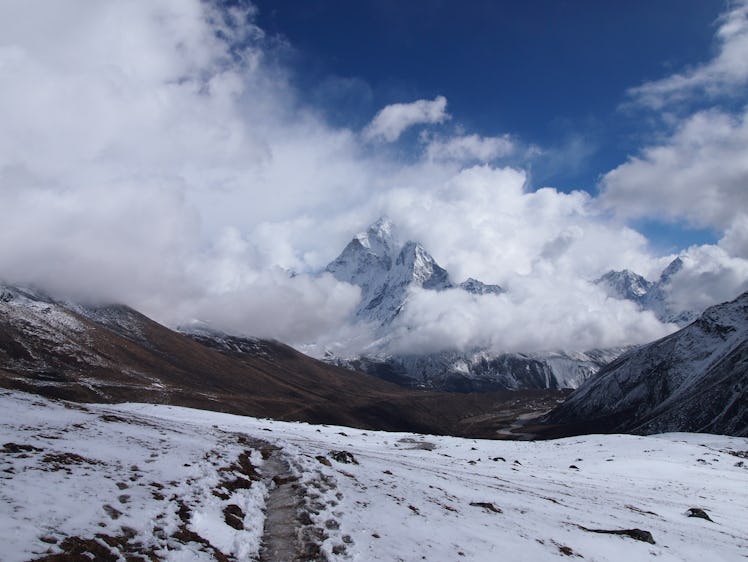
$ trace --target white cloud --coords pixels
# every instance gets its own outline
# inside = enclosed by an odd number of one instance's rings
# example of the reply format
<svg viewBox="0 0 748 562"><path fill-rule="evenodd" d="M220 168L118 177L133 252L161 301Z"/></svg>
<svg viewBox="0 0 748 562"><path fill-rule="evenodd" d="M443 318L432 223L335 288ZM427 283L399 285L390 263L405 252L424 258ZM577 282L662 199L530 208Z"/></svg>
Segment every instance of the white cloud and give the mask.
<svg viewBox="0 0 748 562"><path fill-rule="evenodd" d="M701 310L716 303L732 300L738 295L748 290L748 260L732 256L719 246L709 245L690 247L681 257L683 264L681 269L672 279L670 286L670 294L671 304L678 310L690 309Z"/></svg>
<svg viewBox="0 0 748 562"><path fill-rule="evenodd" d="M748 10L748 2L743 0L732 3L732 9L723 15L719 21L720 25L716 35L719 43L719 49L717 55L709 61L683 72L630 89L628 94L637 102L654 109L659 109L671 103L681 101L696 94L711 96L742 93L748 80Z"/></svg>
<svg viewBox="0 0 748 562"><path fill-rule="evenodd" d="M353 234L382 213L387 213L412 237L420 240L459 281L469 276L506 285L514 297L486 310L454 293L417 295L409 318L425 322L413 334L446 342L450 333L432 322L428 299L442 299L432 308L448 316L465 315L449 346L480 342L537 345L531 321L543 321L560 333L579 335L579 342L615 343L630 336L630 327L643 321L642 334L654 334L658 328L632 308L587 295L588 281L607 269L628 267L647 274L659 265L641 234L606 220L593 197L583 192L563 193L551 188L527 192L525 172L515 169L465 165L466 159L487 160L510 149L511 138L458 134L433 140L432 157L408 164L372 153L359 133L326 124L293 87L284 70L270 64L263 32L252 25L252 12L226 12L198 0L169 0L114 3L69 0L66 4L31 1L0 3L0 205L4 213L0 248L0 278L10 282L33 283L79 298L123 301L170 325L200 318L226 330L275 338L293 343L334 342L354 332L344 323L358 296L358 289L314 273L337 255ZM409 126L447 120L445 98L383 108L366 131L370 137L393 141ZM722 250L744 246L744 230L733 220ZM720 137L744 133L745 123L727 120ZM366 330L356 332L357 345L366 345ZM497 333L492 341L483 328ZM734 269L737 262L721 261Z"/></svg>
<svg viewBox="0 0 748 562"><path fill-rule="evenodd" d="M430 160L452 160L460 162L487 162L510 155L515 150L515 146L509 135L497 137L484 137L474 134L445 138L438 138L428 139L424 154Z"/></svg>
<svg viewBox="0 0 748 562"><path fill-rule="evenodd" d="M527 275L549 268L559 275L590 279L610 268L632 267L638 270L649 270L651 263L647 256L646 239L635 231L608 222L597 210L596 202L584 191L564 193L549 187L534 191L527 190L525 173L521 170L483 165L466 168L420 168L419 174L398 180L397 184L402 186L387 193L381 204L387 214L410 235L422 241L440 263L460 281L470 276L492 283L505 283L515 274Z"/></svg>
<svg viewBox="0 0 748 562"><path fill-rule="evenodd" d="M664 326L650 312L642 313L630 302L606 298L599 288L589 283L531 276L521 280L531 297L527 301L521 292L479 297L455 289L440 293L422 290L414 291L395 328L394 348L398 352L411 353L443 351L469 351L478 348L500 351L521 352L557 350L581 350L635 343L644 343L663 336L672 331L672 327Z"/></svg>
<svg viewBox="0 0 748 562"><path fill-rule="evenodd" d="M432 101L423 99L408 103L398 103L389 105L380 110L363 132L365 138L371 140L382 140L388 142L395 142L405 130L415 125L422 124L434 124L443 122L451 117L446 111L447 101L444 96L438 96Z"/></svg>
<svg viewBox="0 0 748 562"><path fill-rule="evenodd" d="M698 227L712 227L725 232L748 207L748 112L734 117L716 110L697 113L686 119L674 133L661 144L643 149L641 156L632 158L605 175L601 183L601 202L623 218L650 217L678 220L683 219Z"/></svg>
<svg viewBox="0 0 748 562"><path fill-rule="evenodd" d="M732 223L719 243L719 246L725 250L728 254L748 260L748 213L738 213Z"/></svg>

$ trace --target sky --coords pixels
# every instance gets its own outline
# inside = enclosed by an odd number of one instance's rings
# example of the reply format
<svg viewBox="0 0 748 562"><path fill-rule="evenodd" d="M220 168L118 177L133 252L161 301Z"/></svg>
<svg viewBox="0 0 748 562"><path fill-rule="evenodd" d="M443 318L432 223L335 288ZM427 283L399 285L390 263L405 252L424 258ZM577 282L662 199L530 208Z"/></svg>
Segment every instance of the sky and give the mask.
<svg viewBox="0 0 748 562"><path fill-rule="evenodd" d="M698 309L737 296L748 280L748 8L746 1L564 2L352 2L335 1L211 2L168 0L128 2L9 0L0 3L0 187L0 277L9 283L34 284L68 298L125 302L171 326L199 320L228 331L326 347L350 335L349 316L359 297L358 289L320 273L354 234L384 214L409 238L421 241L458 282L470 276L510 289L501 299L466 303L460 294L415 294L407 322L414 351L437 336L446 348L468 349L487 340L511 350L613 345L646 341L673 330L632 306L607 298L589 282L610 269L630 268L652 280L678 254L686 265L674 283L673 300Z"/></svg>

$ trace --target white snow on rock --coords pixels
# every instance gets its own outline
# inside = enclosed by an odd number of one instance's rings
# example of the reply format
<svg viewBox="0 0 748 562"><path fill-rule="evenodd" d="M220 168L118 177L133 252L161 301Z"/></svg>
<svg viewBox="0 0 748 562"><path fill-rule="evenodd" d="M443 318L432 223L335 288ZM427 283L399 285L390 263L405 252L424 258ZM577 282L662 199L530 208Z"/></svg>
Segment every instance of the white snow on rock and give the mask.
<svg viewBox="0 0 748 562"><path fill-rule="evenodd" d="M557 388L574 388L598 371L600 367L623 352L624 348L581 351L551 351L543 353L505 353L480 349L463 352L445 352L414 355L390 354L390 346L397 336L392 330L392 323L407 305L411 289L416 288L439 291L454 289L466 291L480 298L491 298L506 292L499 285L487 284L472 278L458 284L452 282L447 271L440 266L421 244L411 241L401 244L394 225L389 219L381 218L365 231L355 236L339 256L327 266L326 270L339 280L361 287L361 301L354 315L354 322L374 326L374 338L363 357L339 357L328 355L324 360L344 366L356 364L371 366L370 374L378 375L380 367L388 372L395 371L403 382L408 381L414 386L445 390L478 391L498 389Z"/></svg>
<svg viewBox="0 0 748 562"><path fill-rule="evenodd" d="M671 302L670 293L670 286L673 278L683 267L683 260L678 256L664 269L656 282L652 282L629 270L609 271L594 282L603 287L611 297L635 302L643 310L651 310L663 323L672 323L682 327L693 321L698 315L698 311L677 309Z"/></svg>
<svg viewBox="0 0 748 562"><path fill-rule="evenodd" d="M748 551L748 439L700 434L670 434L655 436L597 435L542 442L485 441L279 422L166 406L135 404L73 408L20 393L1 391L0 422L4 442L35 448L23 451L6 444L0 453L0 534L4 561L13 562L57 552L65 536L128 535L130 542L153 546L156 557L167 560L211 560L215 554L202 544L173 538L184 521L178 515L180 503L190 507L186 525L230 559L256 559L263 522L265 484L258 480L226 501L210 493L225 475L220 469L248 448L241 440L265 440L281 448L305 492L309 519L316 529L321 551L329 560L532 561L581 556L586 560L609 561L661 560L666 561L740 560ZM245 532L226 526L221 510L228 502L243 506ZM648 530L655 544L589 530ZM687 516L690 508L703 508L713 521ZM81 462L48 460L64 454L81 456ZM253 449L250 460L262 470L262 457ZM114 519L105 504L122 513Z"/></svg>
<svg viewBox="0 0 748 562"><path fill-rule="evenodd" d="M454 287L446 270L440 267L429 253L417 242L409 241L404 244L400 243L393 223L389 219L381 218L365 231L355 236L339 256L327 266L326 271L341 281L361 287L361 302L355 313L356 320L384 327L388 326L406 304L410 287L419 287L434 290L443 290Z"/></svg>

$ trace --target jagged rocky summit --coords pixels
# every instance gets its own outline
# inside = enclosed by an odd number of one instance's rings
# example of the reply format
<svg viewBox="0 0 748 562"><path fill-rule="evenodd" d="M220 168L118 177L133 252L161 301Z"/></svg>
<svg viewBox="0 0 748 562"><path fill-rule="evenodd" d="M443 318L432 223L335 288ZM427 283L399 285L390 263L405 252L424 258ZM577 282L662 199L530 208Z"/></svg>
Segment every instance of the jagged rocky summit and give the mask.
<svg viewBox="0 0 748 562"><path fill-rule="evenodd" d="M403 385L441 390L469 392L474 391L575 388L627 348L577 352L557 351L534 353L499 353L481 349L462 352L449 351L414 355L392 355L387 352L387 343L391 337L392 324L407 304L410 288L440 291L451 289L463 290L478 296L499 295L505 292L501 286L470 278L458 284L453 283L446 269L441 267L420 243L412 241L400 243L394 225L389 219L381 218L364 231L355 236L336 259L325 268L338 280L361 287L361 301L354 314L354 322L364 322L375 325L378 348L365 356L341 358L328 354L324 360L338 365L357 369Z"/></svg>
<svg viewBox="0 0 748 562"><path fill-rule="evenodd" d="M673 306L670 297L670 287L673 277L683 269L683 260L678 256L664 269L657 281L651 282L638 274L626 269L619 271L609 271L594 282L603 287L611 297L635 302L643 310L652 311L660 321L667 323L673 323L681 327L686 325L698 318L698 312L693 310L680 310Z"/></svg>
<svg viewBox="0 0 748 562"><path fill-rule="evenodd" d="M694 322L676 333L627 353L601 370L599 374L576 390L567 401L551 413L547 419L548 423L577 426L579 432L629 432L646 434L675 431L721 433L748 437L748 291L733 301L710 307Z"/></svg>
<svg viewBox="0 0 748 562"><path fill-rule="evenodd" d="M355 320L372 322L380 326L388 326L399 314L407 302L409 288L414 287L438 291L457 288L476 294L500 294L505 291L498 285L489 285L471 278L459 284L454 284L446 270L440 266L419 242L410 241L400 244L393 222L386 218L380 218L365 231L358 234L350 241L341 254L326 267L326 271L332 274L338 280L358 286L361 290L361 301L355 312Z"/></svg>

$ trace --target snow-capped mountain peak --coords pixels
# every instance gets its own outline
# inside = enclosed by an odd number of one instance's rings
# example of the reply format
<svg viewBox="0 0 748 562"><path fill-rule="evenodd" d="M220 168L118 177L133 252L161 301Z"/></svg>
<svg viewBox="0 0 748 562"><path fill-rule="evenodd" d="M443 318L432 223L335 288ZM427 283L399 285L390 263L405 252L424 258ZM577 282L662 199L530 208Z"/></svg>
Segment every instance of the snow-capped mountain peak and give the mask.
<svg viewBox="0 0 748 562"><path fill-rule="evenodd" d="M678 256L665 268L656 282L651 282L639 275L626 269L619 271L609 271L594 282L603 287L610 297L632 301L644 310L651 310L662 322L673 323L683 326L694 320L698 315L696 311L690 310L678 310L670 303L670 285L673 279L683 267L683 260Z"/></svg>
<svg viewBox="0 0 748 562"><path fill-rule="evenodd" d="M473 278L469 278L458 285L460 288L470 293L479 295L490 294L498 295L506 291L500 286L495 284L486 284Z"/></svg>
<svg viewBox="0 0 748 562"><path fill-rule="evenodd" d="M653 284L641 276L627 269L619 271L609 271L595 282L603 285L611 296L618 298L623 298L629 300L636 300L640 299L652 288Z"/></svg>
<svg viewBox="0 0 748 562"><path fill-rule="evenodd" d="M363 248L378 257L392 256L399 245L397 232L393 223L388 217L381 217L364 232L357 234L353 239L358 241Z"/></svg>
<svg viewBox="0 0 748 562"><path fill-rule="evenodd" d="M433 258L420 243L408 241L398 255L393 271L401 274L403 279L407 279L410 284L427 289L442 290L454 287L446 270L439 266Z"/></svg>
<svg viewBox="0 0 748 562"><path fill-rule="evenodd" d="M503 292L499 285L487 285L472 279L455 286L447 272L419 242L411 241L400 244L395 226L389 218L383 217L371 225L367 230L356 235L337 258L326 267L326 271L332 274L338 280L356 285L361 288L362 297L355 315L357 320L374 323L383 326L389 325L405 306L410 288L414 287L439 291L454 288L459 288L478 295Z"/></svg>

